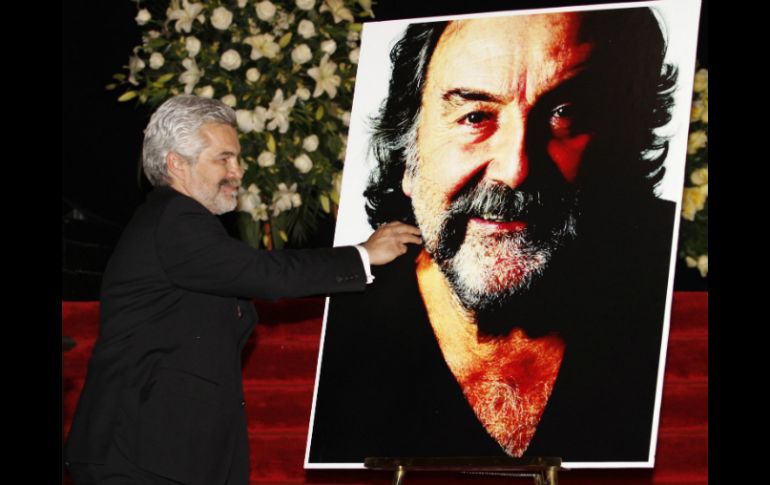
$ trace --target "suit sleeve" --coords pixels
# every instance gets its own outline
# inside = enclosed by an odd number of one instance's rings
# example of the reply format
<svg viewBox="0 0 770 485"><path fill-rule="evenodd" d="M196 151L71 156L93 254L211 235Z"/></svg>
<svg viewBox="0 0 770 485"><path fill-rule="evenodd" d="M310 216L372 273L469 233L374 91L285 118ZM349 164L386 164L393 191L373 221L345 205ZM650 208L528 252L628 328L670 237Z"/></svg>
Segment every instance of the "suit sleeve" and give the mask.
<svg viewBox="0 0 770 485"><path fill-rule="evenodd" d="M261 251L229 236L219 220L192 199L179 197L171 201L160 218L155 237L157 251L161 266L173 284L189 290L225 296L272 298L296 297L346 291L360 291L365 288L366 276L361 258L354 247L300 250Z"/></svg>

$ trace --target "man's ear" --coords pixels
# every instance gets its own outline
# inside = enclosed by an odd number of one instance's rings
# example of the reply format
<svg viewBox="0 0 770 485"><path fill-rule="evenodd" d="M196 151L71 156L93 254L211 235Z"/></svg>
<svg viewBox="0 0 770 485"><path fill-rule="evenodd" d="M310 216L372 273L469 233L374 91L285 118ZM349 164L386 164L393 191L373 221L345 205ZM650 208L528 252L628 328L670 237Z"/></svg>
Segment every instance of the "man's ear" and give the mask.
<svg viewBox="0 0 770 485"><path fill-rule="evenodd" d="M166 156L166 166L168 175L170 176L172 180L184 180L189 166L188 162L177 153L172 151L169 151Z"/></svg>
<svg viewBox="0 0 770 485"><path fill-rule="evenodd" d="M411 198L412 188L413 170L407 167L406 166L402 180L402 191L406 196Z"/></svg>

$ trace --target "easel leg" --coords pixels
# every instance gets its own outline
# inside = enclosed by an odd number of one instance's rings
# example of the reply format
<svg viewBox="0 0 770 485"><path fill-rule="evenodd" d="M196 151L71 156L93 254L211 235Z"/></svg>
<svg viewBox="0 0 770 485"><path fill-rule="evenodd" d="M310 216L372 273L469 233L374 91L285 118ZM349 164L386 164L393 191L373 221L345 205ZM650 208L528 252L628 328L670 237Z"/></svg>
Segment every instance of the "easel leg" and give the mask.
<svg viewBox="0 0 770 485"><path fill-rule="evenodd" d="M558 471L556 467L550 467L546 470L545 474L546 473L548 485L558 485L558 477L557 475Z"/></svg>
<svg viewBox="0 0 770 485"><path fill-rule="evenodd" d="M394 477L392 484L393 485L402 485L404 477L406 473L406 469L402 466L399 466L395 472Z"/></svg>

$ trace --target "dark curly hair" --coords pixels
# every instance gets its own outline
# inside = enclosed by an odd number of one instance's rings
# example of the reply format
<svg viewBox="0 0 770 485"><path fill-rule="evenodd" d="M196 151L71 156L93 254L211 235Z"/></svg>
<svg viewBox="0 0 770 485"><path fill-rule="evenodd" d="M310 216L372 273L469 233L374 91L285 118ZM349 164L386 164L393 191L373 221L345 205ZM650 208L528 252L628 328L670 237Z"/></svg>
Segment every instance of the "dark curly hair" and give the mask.
<svg viewBox="0 0 770 485"><path fill-rule="evenodd" d="M597 136L581 167L580 184L586 203L620 199L635 200L654 197L654 190L664 176L664 163L668 150L668 140L657 135L654 131L670 121L677 76L676 67L664 63L667 44L655 14L648 8L583 12L580 39L590 39L595 45L591 63L600 67L598 74L601 78L590 98L592 121L597 128ZM438 42L449 22L410 24L391 52L392 73L387 96L373 120L370 147L377 163L369 178L364 195L367 200L366 210L372 228L394 219L415 224L410 199L400 190L409 150L415 150L417 124L428 65Z"/></svg>

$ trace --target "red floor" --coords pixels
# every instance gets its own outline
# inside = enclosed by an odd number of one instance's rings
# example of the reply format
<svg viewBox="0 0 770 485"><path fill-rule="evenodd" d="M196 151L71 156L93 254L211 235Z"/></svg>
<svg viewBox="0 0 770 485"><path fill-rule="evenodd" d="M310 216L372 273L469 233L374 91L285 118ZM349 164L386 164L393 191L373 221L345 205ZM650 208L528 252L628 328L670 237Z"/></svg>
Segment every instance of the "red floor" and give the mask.
<svg viewBox="0 0 770 485"><path fill-rule="evenodd" d="M390 473L361 470L303 470L303 463L321 329L323 299L305 299L273 303L261 301L256 302L262 320L244 351L244 381L249 421L252 467L251 484L391 484ZM708 292L676 292L674 298L657 449L657 462L654 470L573 470L559 474L559 483L569 485L649 484L664 485L699 485L708 483ZM87 363L98 331L98 302L62 302L62 334L76 340L77 346L63 355L63 392L64 434L68 433L75 405L83 384ZM409 474L404 483L442 485L478 483L493 484L512 483L511 478L430 473ZM520 478L514 483L533 483Z"/></svg>

